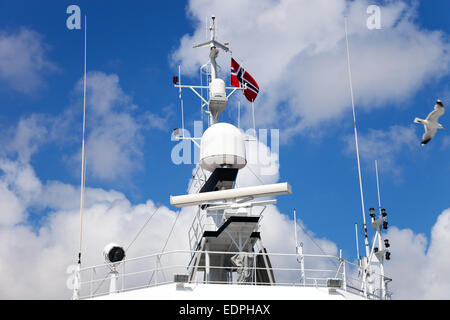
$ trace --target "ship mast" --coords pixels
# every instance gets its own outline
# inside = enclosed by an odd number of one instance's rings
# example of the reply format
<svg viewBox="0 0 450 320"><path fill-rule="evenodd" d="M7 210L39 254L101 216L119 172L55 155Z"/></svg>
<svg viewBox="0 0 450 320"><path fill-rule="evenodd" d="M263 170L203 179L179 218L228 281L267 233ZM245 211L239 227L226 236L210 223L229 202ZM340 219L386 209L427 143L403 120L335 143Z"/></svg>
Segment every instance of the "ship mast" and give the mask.
<svg viewBox="0 0 450 320"><path fill-rule="evenodd" d="M215 17L213 16L209 27L210 37L208 41L193 46L194 48L209 47L210 82L205 86L183 85L178 81L181 75L173 81L176 88L189 88L207 105L210 116L210 125L200 138L177 137L178 140L192 140L200 149L200 160L197 168L209 172L209 177L200 182L201 188L195 193L170 197L170 204L176 207L197 206L197 213L192 224L189 235L192 254L189 266L189 282L199 278L202 271L205 283L227 282L236 276L239 283L258 283L275 284L275 279L269 258L260 237L259 224L266 206L277 203L275 199L261 200L256 199L279 196L292 193L289 183L282 183L238 188L235 183L239 170L247 166L245 139L240 129L231 124L219 121L219 115L225 110L230 96L237 90L244 90L246 87L227 87L222 79L218 77L217 57L220 49L228 53L229 48L216 40L216 32ZM206 89L209 95L205 98L199 93L197 89ZM250 266L256 267L249 273Z"/></svg>

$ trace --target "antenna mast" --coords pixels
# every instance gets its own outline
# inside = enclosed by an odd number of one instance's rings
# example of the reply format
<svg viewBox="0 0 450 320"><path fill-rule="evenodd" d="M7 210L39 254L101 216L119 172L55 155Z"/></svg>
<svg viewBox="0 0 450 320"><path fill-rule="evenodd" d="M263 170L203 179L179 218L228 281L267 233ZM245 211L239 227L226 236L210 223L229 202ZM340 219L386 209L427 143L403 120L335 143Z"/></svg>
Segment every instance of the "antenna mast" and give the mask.
<svg viewBox="0 0 450 320"><path fill-rule="evenodd" d="M82 162L81 175L80 198L80 229L79 242L78 263L77 270L75 278L74 285L73 299L78 299L78 294L80 279L81 262L82 242L83 217L85 186L86 169L85 166L86 159L85 152L85 142L86 104L86 58L87 36L87 17L85 14L85 22L84 26L85 30L84 45L84 64L83 87L83 118L82 141Z"/></svg>
<svg viewBox="0 0 450 320"><path fill-rule="evenodd" d="M362 183L360 162L358 139L356 121L354 99L352 81L350 62L349 47L348 40L347 21L347 17L345 17L345 32L347 57L347 61L349 80L351 97L353 117L354 123L354 130L355 142L357 157L358 173L359 177L360 193L362 209L363 220L364 234L365 238L364 239L365 245L366 257L369 257L370 252L368 239L366 222L365 213L365 209Z"/></svg>
<svg viewBox="0 0 450 320"><path fill-rule="evenodd" d="M378 200L379 208L379 214L381 214L381 208L380 193L379 182L378 173L378 169L377 160L375 160L376 177L377 183Z"/></svg>

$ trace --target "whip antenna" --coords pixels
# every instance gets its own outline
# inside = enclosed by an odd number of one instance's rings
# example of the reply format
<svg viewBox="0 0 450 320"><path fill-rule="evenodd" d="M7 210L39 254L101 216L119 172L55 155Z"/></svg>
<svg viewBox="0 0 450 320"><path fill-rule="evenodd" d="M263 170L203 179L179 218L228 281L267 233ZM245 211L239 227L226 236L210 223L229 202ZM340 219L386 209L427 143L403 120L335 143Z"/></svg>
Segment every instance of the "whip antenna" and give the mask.
<svg viewBox="0 0 450 320"><path fill-rule="evenodd" d="M354 124L354 131L357 160L359 180L360 192L363 220L364 234L365 240L364 238L366 253L366 257L369 257L369 246L368 239L366 222L365 213L365 209L363 191L362 180L361 175L360 160L359 151L358 138L356 122L355 110L353 88L352 83L352 79L350 63L349 46L348 41L347 20L346 16L344 20L345 22L345 36L346 42L347 62L349 81L351 97L352 108Z"/></svg>
<svg viewBox="0 0 450 320"><path fill-rule="evenodd" d="M85 22L84 26L85 30L84 45L84 64L83 87L83 118L82 141L82 160L81 175L80 198L80 227L79 244L78 261L77 272L75 277L74 286L73 299L78 299L78 295L80 279L81 262L82 242L83 217L85 186L86 169L85 164L86 160L85 151L85 127L86 119L85 121L86 113L86 58L87 18L85 14Z"/></svg>
<svg viewBox="0 0 450 320"><path fill-rule="evenodd" d="M380 191L379 184L378 171L378 167L377 160L375 160L376 177L377 183L378 202L379 208L379 212L381 215L381 208Z"/></svg>
<svg viewBox="0 0 450 320"><path fill-rule="evenodd" d="M78 264L81 264L82 236L82 222L84 205L85 183L86 170L85 165L86 160L85 151L85 128L86 118L85 120L86 114L86 43L87 19L85 14L85 33L84 60L83 93L83 120L82 143L82 164L81 180L80 203L80 232L79 251Z"/></svg>

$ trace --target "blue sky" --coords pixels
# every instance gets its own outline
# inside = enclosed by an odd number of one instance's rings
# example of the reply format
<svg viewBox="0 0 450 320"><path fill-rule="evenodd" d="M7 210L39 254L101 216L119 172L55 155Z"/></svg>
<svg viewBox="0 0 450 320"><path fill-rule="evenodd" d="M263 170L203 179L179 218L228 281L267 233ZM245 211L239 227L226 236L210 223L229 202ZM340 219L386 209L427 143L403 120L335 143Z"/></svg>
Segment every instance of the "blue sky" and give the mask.
<svg viewBox="0 0 450 320"><path fill-rule="evenodd" d="M235 28L256 28L252 21L267 21L268 29L255 30L254 41L233 30L232 5L216 2L126 1L16 1L0 0L0 39L18 39L28 33L23 45L33 47L27 52L38 57L33 63L20 65L12 76L8 68L15 64L0 64L0 127L4 149L0 154L2 159L30 167L41 184L48 185L51 181L79 188L82 111L80 81L83 69L83 30L68 30L66 8L75 3L88 18L88 73L98 95L92 95L87 104L87 132L88 140L87 187L120 192L134 205L152 201L170 208L168 194L185 194L192 166L176 165L171 162L171 151L175 144L171 139L172 129L180 126L179 99L171 79L181 62L184 81L197 84L198 63L207 60L206 52L188 47L204 35L203 25L206 15L216 14L219 40L231 42L233 54L260 84L261 92L255 104L257 128L280 129L279 180L292 184L293 195L280 198L279 212L292 216L286 209L296 208L298 216L312 234L335 243L350 260L355 258L354 224L362 222L350 100L343 47L343 9L349 2L322 3L324 21L287 20L289 28L280 31L285 8L269 0L247 17L251 26L240 25ZM441 213L450 207L450 138L448 130L439 131L434 139L424 147L419 146L423 128L413 122L414 117L426 117L439 97L446 107L450 101L450 44L449 40L450 28L446 14L450 11L450 3L445 0L429 1L360 1L350 13L350 45L362 163L362 171L366 209L377 206L374 160L379 162L382 206L388 210L389 224L401 230L410 229L415 235L422 234L430 242L433 227ZM23 204L25 215L19 224L31 228L37 235L59 209L45 204ZM199 118L199 101L187 90L183 93L186 126L192 132L193 121ZM380 4L382 30L365 30L367 4ZM236 96L221 119L236 124L236 103L246 101ZM22 146L19 134L21 120L29 126L31 133ZM105 99L112 89L115 95L104 111L91 104ZM223 55L221 76L228 82L229 56ZM110 155L106 143L112 141L118 152ZM445 114L440 120L444 127L450 128L449 116ZM21 192L10 182L5 186L17 195ZM274 51L268 50L263 40L274 41ZM249 112L243 112L243 123L249 127ZM315 9L302 4L303 15ZM278 31L287 37L275 44ZM262 13L264 5L275 10ZM95 145L106 149L94 150ZM66 201L77 203L77 198ZM104 159L113 159L105 165ZM26 201L26 195L17 198Z"/></svg>

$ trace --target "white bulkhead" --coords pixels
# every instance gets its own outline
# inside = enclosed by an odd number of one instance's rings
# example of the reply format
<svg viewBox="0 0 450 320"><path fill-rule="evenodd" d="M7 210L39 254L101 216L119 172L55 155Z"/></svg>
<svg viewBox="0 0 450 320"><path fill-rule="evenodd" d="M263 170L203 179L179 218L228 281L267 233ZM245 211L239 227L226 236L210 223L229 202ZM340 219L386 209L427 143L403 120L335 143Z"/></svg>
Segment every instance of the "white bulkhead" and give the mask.
<svg viewBox="0 0 450 320"><path fill-rule="evenodd" d="M217 123L210 126L204 133L201 140L200 153L200 165L202 168L212 172L215 168L225 167L241 169L246 166L246 154L244 140L242 133L238 128L228 123Z"/></svg>

